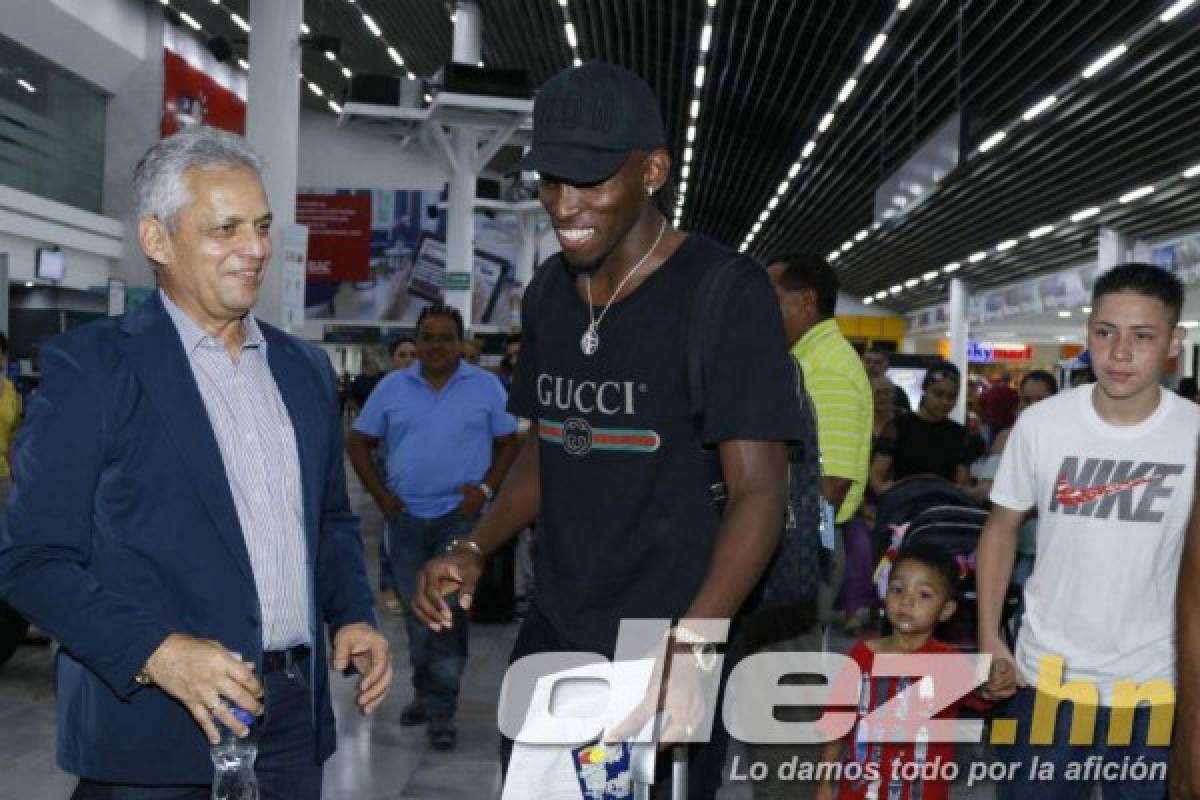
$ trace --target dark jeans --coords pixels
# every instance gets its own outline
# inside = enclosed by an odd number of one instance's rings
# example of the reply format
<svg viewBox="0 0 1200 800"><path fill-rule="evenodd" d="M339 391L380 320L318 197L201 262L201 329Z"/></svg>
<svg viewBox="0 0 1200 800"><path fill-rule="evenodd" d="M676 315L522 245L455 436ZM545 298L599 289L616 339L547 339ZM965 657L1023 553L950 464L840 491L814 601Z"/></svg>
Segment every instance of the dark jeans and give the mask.
<svg viewBox="0 0 1200 800"><path fill-rule="evenodd" d="M1121 765L1139 763L1147 770L1142 776L1148 775L1152 768L1165 775L1162 765L1168 760L1169 746L1148 746L1147 738L1152 709L1143 705L1135 711L1131 744L1122 746L1108 744L1112 708L1101 706L1097 709L1092 745L1071 745L1069 741L1072 718L1080 709L1065 701L1058 706L1052 745L1030 745L1030 728L1036 696L1034 689L1019 690L1009 702L1001 715L1018 722L1016 745L995 747L997 761L1020 762L1014 781L997 783L997 800L1022 800L1044 798L1055 800L1089 800L1095 786L1101 784L1104 800L1167 800L1165 780L1135 779L1127 774L1125 780L1118 779ZM1053 779L1030 780L1030 769L1036 756L1040 765L1052 764ZM1100 764L1109 765L1113 779L1078 779L1090 773L1082 771L1089 766L1089 756L1094 759L1090 766L1094 771ZM1069 780L1071 770L1080 771L1076 780Z"/></svg>
<svg viewBox="0 0 1200 800"><path fill-rule="evenodd" d="M416 699L423 703L428 714L432 716L453 715L456 710L461 679L468 655L468 618L458 605L457 594L447 599L455 615L451 630L436 633L414 616L411 610L417 572L429 559L443 553L450 540L467 536L475 521L455 511L440 517L424 519L405 513L388 521L388 545L397 592L405 602L405 617L413 675L412 680Z"/></svg>
<svg viewBox="0 0 1200 800"><path fill-rule="evenodd" d="M312 699L309 684L309 661L307 657L286 668L264 675L266 709L260 722L260 736L255 768L262 800L320 800L324 766L317 761L315 733L312 726ZM72 796L72 800L210 800L211 786L144 786L105 784L81 780Z"/></svg>
<svg viewBox="0 0 1200 800"><path fill-rule="evenodd" d="M729 740L719 712L723 702L724 682L743 649L738 636L734 635L723 665L722 684L716 707L718 712L714 720L712 736L708 743L688 745L688 800L712 800L721 786L725 756ZM550 652L572 652L580 650L564 639L533 604L521 626L509 660L510 664L528 655ZM655 781L652 793L653 800L666 800L671 797L672 749L658 754ZM504 736L501 742L502 773L506 776L514 742Z"/></svg>

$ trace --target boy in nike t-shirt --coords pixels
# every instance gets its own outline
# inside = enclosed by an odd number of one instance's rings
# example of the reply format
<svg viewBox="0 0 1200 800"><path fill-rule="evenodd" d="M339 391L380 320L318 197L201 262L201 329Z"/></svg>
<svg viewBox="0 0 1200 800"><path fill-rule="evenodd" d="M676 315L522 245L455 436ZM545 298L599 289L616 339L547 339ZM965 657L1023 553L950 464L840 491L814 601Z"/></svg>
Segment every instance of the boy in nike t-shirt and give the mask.
<svg viewBox="0 0 1200 800"><path fill-rule="evenodd" d="M986 688L995 699L1011 698L1003 716L1017 721L1016 743L998 753L1004 762L1022 761L1013 784L998 786L998 798L1089 798L1096 783L1106 785L1105 798L1164 798L1171 706L1143 705L1134 712L1132 742L1121 736L1131 707L1152 697L1173 699L1175 680L1175 594L1183 540L1193 496L1200 407L1159 387L1169 359L1181 353L1183 331L1179 326L1183 289L1175 275L1153 265L1127 263L1100 275L1095 285L1086 335L1097 382L1049 398L1021 414L1007 445L991 493L993 508L979 544L977 572L980 646L998 665ZM1033 572L1025 587L1026 612L1018 635L1015 659L1000 635L1001 611L1014 560L1018 528L1029 511L1036 511L1038 548ZM1079 726L1095 711L1090 746L1072 746L1072 718ZM1050 709L1049 722L1032 727L1035 708ZM1150 767L1131 778L1126 759ZM1085 771L1090 756L1102 757L1104 768ZM1053 767L1030 774L1034 758Z"/></svg>

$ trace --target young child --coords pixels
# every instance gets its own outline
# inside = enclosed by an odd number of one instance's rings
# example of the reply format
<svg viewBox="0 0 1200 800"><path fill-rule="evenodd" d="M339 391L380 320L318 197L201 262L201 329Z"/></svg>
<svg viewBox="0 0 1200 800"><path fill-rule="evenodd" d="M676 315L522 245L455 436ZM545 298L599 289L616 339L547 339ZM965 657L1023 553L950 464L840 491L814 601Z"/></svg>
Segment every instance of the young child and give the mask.
<svg viewBox="0 0 1200 800"><path fill-rule="evenodd" d="M952 654L957 651L932 637L937 625L950 619L956 611L960 568L956 560L941 547L920 543L902 547L891 570L884 606L893 631L885 638L858 641L849 654L861 669L862 677L856 723L848 736L825 744L821 760L824 765L843 761L843 779L823 781L817 788L816 800L946 800L950 782L942 780L908 781L893 773L892 764L920 765L938 762L945 764L953 761L953 744L931 742L911 701L901 700L896 716L888 716L888 722L904 729L906 742L872 742L864 733L864 718L915 683L919 685L911 697L936 709L931 679L919 677L873 677L872 670L876 654ZM958 704L952 704L943 712L932 715L938 719L955 718Z"/></svg>

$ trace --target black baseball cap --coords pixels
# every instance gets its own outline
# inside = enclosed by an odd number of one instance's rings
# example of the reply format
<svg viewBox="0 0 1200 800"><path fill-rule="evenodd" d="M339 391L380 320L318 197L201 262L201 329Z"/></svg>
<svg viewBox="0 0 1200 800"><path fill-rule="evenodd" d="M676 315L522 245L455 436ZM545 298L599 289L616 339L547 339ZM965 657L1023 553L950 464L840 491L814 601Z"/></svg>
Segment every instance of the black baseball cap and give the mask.
<svg viewBox="0 0 1200 800"><path fill-rule="evenodd" d="M534 103L533 148L511 169L537 171L579 184L599 183L617 172L634 149L653 150L667 147L667 139L658 102L649 86L639 76L620 66L595 61L558 72L544 84Z"/></svg>

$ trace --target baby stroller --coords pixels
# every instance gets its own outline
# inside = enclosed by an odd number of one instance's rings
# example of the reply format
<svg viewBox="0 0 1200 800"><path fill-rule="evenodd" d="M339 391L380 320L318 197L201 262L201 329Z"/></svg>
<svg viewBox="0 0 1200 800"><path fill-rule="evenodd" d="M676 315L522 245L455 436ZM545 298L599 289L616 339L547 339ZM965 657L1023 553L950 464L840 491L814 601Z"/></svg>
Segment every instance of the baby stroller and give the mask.
<svg viewBox="0 0 1200 800"><path fill-rule="evenodd" d="M965 652L978 650L978 638L976 626L977 600L975 581L975 552L988 514L974 499L951 482L937 476L913 476L898 482L880 499L874 533L879 559L875 578L881 600L885 592L892 561L903 545L918 542L933 544L943 548L959 561L963 576L960 586L958 609L952 618L938 627L936 634L938 639ZM1010 585L1002 612L1002 630L1010 648L1015 644L1015 632L1011 623L1020 598L1018 589Z"/></svg>

